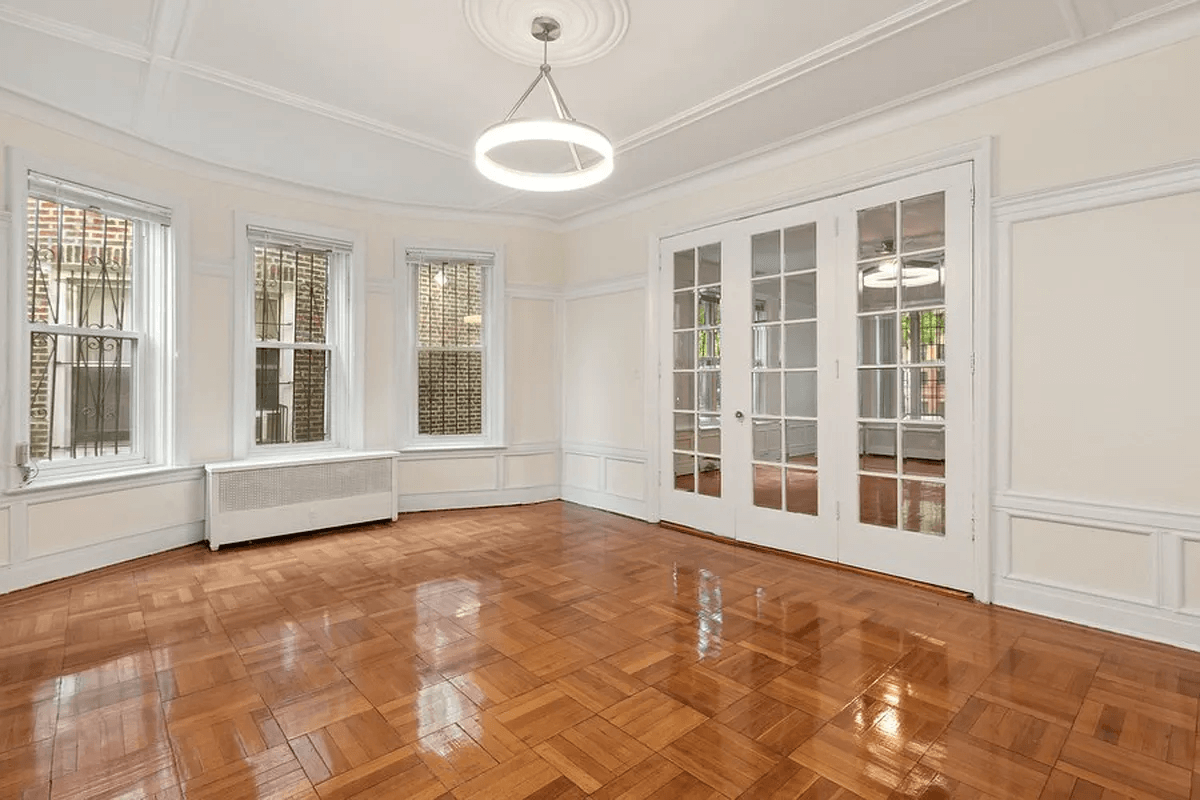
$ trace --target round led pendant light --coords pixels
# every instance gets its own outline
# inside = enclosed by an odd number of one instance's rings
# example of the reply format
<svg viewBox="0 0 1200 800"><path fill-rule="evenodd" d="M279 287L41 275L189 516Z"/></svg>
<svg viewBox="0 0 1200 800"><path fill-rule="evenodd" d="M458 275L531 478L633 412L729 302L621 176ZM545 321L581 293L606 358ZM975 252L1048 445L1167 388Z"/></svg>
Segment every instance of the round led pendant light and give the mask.
<svg viewBox="0 0 1200 800"><path fill-rule="evenodd" d="M555 19L543 16L533 19L532 36L543 44L543 62L536 77L503 121L488 128L480 136L475 145L475 164L483 175L496 183L517 189L542 192L572 191L594 185L608 177L613 171L614 149L609 139L597 129L577 121L571 115L551 75L551 69L547 60L548 44L561 36L561 27ZM522 142L545 142L567 144L576 169L568 172L534 172L515 169L501 164L490 155L493 150L503 145ZM556 119L520 119L514 117L534 90L544 80L558 115ZM579 147L592 151L601 159L585 168L579 154Z"/></svg>

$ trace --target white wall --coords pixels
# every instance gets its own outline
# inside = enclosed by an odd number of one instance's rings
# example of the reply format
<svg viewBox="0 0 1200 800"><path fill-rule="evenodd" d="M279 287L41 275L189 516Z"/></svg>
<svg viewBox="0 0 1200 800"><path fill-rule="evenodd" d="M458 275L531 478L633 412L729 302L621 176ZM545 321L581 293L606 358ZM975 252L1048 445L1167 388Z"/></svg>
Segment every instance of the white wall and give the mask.
<svg viewBox="0 0 1200 800"><path fill-rule="evenodd" d="M649 464L655 444L645 409L657 403L655 386L624 369L620 381L605 380L615 365L638 364L651 342L594 336L596 311L605 309L612 330L644 327L645 308L622 287L635 276L645 276L653 242L663 235L785 203L787 199L855 185L858 176L989 136L993 149L992 190L994 209L1037 206L1043 195L1092 196L1091 207L1077 213L1040 212L992 232L998 241L1011 235L1011 259L986 267L1011 278L1011 307L988 311L997 345L980 356L993 370L996 415L1011 412L1011 425L998 423L993 447L1012 461L995 479L995 512L988 521L996 549L990 588L1000 603L1200 648L1200 418L1197 371L1187 361L1200 285L1195 236L1200 226L1200 198L1170 171L1156 180L1167 186L1153 197L1125 196L1127 184L1108 179L1200 158L1200 109L1195 102L1195 76L1200 74L1200 39L1192 39L867 138L848 130L839 146L836 133L813 145L799 145L791 162L774 155L767 170L699 182L694 190L670 189L619 216L604 214L566 235L565 291L613 286L612 300L592 299L577 311L578 333L568 304L565 440L581 454L619 443L626 457ZM564 483L591 481L593 491L604 491L598 463L566 455ZM575 408L605 409L576 421ZM580 375L586 364L599 372L594 378ZM638 510L653 519L649 501Z"/></svg>
<svg viewBox="0 0 1200 800"><path fill-rule="evenodd" d="M414 390L394 382L397 300L393 271L394 239L504 247L510 295L506 393L510 446L456 460L411 456L398 466L401 509L533 501L559 496L559 377L554 336L562 253L555 234L535 227L411 213L241 177L133 141L9 97L0 116L0 146L13 147L136 187L181 198L190 218L190 251L181 254L189 288L181 351L188 389L178 403L187 456L182 468L231 458L233 450L231 423L235 236L234 212L238 211L364 232L366 240L364 273L353 276L366 287L365 447L395 449L400 393ZM0 566L0 592L198 540L203 536L203 470L190 468L152 479L118 480L68 487L13 490L16 474L8 468L0 480ZM11 462L13 434L5 430L0 437L2 461Z"/></svg>

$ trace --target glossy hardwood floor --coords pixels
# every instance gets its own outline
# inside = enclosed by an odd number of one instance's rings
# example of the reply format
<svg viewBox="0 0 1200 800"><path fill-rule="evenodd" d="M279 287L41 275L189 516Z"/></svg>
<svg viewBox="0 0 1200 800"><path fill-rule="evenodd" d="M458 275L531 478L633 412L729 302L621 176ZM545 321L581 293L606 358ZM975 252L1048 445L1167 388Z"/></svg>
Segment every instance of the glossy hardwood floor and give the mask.
<svg viewBox="0 0 1200 800"><path fill-rule="evenodd" d="M522 508L412 515L391 524L210 552L198 546L0 599L0 798L497 798L802 798L806 800L992 798L1200 800L1197 742L1200 654L1130 640L769 554L749 551L561 503Z"/></svg>

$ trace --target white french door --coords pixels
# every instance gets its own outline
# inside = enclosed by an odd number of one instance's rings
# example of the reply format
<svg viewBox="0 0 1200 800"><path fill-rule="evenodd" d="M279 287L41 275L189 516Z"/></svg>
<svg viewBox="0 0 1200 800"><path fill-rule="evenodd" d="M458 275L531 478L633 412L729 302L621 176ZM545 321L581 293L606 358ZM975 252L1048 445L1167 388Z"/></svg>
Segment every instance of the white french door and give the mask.
<svg viewBox="0 0 1200 800"><path fill-rule="evenodd" d="M971 167L960 165L868 189L663 240L661 286L668 308L661 329L662 465L660 508L664 520L741 540L946 586L972 589L972 294Z"/></svg>

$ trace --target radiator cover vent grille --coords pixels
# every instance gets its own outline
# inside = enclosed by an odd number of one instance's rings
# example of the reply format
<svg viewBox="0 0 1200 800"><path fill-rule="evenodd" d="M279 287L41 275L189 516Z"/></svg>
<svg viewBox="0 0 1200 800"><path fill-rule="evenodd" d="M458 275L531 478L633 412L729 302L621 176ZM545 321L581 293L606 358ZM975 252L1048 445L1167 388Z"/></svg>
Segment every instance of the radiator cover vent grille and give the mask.
<svg viewBox="0 0 1200 800"><path fill-rule="evenodd" d="M223 472L216 474L220 513L270 509L297 504L349 498L390 492L392 488L392 462L387 457L363 460L266 467L260 469Z"/></svg>

